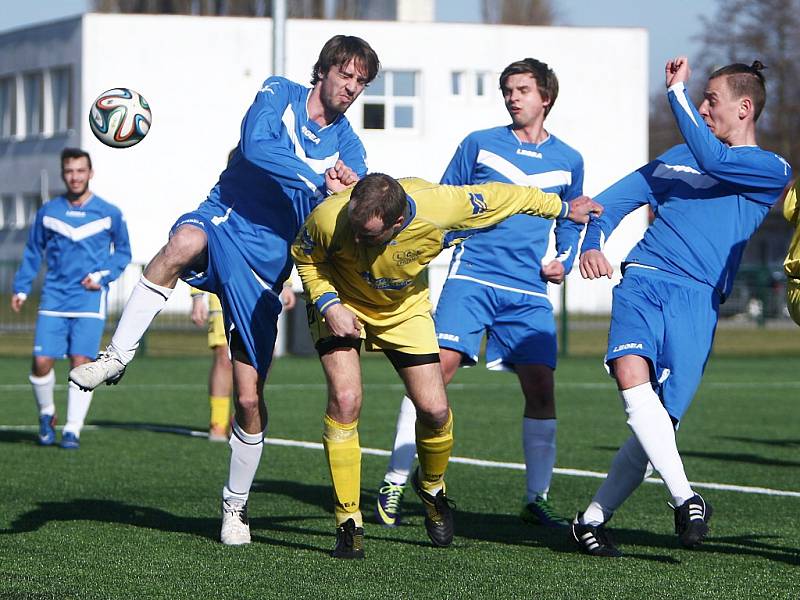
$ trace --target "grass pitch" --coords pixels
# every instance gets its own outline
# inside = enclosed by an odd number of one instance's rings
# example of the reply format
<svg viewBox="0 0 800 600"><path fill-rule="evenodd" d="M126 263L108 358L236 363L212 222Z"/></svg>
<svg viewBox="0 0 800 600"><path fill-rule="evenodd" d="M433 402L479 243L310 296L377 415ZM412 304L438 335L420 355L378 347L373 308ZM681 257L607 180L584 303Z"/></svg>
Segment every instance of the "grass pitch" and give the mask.
<svg viewBox="0 0 800 600"><path fill-rule="evenodd" d="M188 433L205 430L208 414L205 386L209 358L137 358L120 386L98 390L78 452L35 446L35 408L27 380L29 358L5 358L0 363L0 451L3 479L0 495L0 598L578 598L797 598L800 594L800 552L798 548L800 497L697 488L715 507L709 540L697 551L679 550L664 486L644 484L615 516L610 527L626 556L621 559L596 559L577 554L566 534L525 525L517 517L524 488L523 470L452 463L448 473L448 490L457 503L455 544L449 549L433 549L425 536L420 502L407 490L405 525L387 530L372 523L371 510L387 458L364 454L361 500L367 520L366 561L336 561L328 556L334 540L329 478L321 449L267 445L250 499L252 545L229 549L218 544L219 496L227 471L228 447ZM680 429L679 443L690 480L800 492L800 469L797 400L800 396L797 358L713 357L699 394ZM564 359L557 372L559 422L557 467L605 472L616 449L628 434L618 396L596 357ZM514 377L477 368L460 372L450 392L455 415L456 456L521 463L521 395ZM316 358L277 360L268 389L271 438L319 443L325 399L324 379ZM402 390L387 360L364 359L365 400L359 431L363 447L389 449ZM564 514L584 509L600 480L558 473L553 480L551 497ZM62 423L65 415L66 364L59 362L56 401Z"/></svg>

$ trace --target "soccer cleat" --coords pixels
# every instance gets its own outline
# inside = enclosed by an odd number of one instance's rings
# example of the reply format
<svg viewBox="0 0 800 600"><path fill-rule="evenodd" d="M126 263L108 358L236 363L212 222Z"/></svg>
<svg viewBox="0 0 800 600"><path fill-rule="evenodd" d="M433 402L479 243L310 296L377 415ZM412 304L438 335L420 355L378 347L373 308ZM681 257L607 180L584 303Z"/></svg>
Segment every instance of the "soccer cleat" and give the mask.
<svg viewBox="0 0 800 600"><path fill-rule="evenodd" d="M38 444L42 446L50 446L55 443L56 435L55 429L56 419L55 414L51 415L39 415L39 423Z"/></svg>
<svg viewBox="0 0 800 600"><path fill-rule="evenodd" d="M251 539L247 509L247 502L232 499L223 499L222 504L222 522L220 538L221 542L226 545L242 545L251 543Z"/></svg>
<svg viewBox="0 0 800 600"><path fill-rule="evenodd" d="M71 432L64 432L59 446L63 449L72 450L76 450L80 448L80 444L79 437L75 434Z"/></svg>
<svg viewBox="0 0 800 600"><path fill-rule="evenodd" d="M690 549L699 545L707 535L709 529L708 524L713 512L712 507L698 494L696 494L677 508L673 507L676 533L682 546Z"/></svg>
<svg viewBox="0 0 800 600"><path fill-rule="evenodd" d="M362 527L357 527L352 517L337 527L336 532L336 544L330 555L335 558L346 559L363 559L365 555L364 550L364 531Z"/></svg>
<svg viewBox="0 0 800 600"><path fill-rule="evenodd" d="M428 536L434 545L440 547L447 547L452 543L454 535L454 528L453 509L455 505L446 495L444 487L434 496L423 490L419 482L419 468L412 477L412 487L422 502L426 512L425 525Z"/></svg>
<svg viewBox="0 0 800 600"><path fill-rule="evenodd" d="M395 484L388 480L384 480L382 486L379 488L376 509L376 516L379 523L386 527L395 527L400 523L401 503L404 492L404 484Z"/></svg>
<svg viewBox="0 0 800 600"><path fill-rule="evenodd" d="M520 517L526 523L553 528L565 528L571 526L568 519L556 513L555 509L549 501L542 496L537 496L534 501L526 504L521 510Z"/></svg>
<svg viewBox="0 0 800 600"><path fill-rule="evenodd" d="M211 425L209 429L208 436L208 440L214 442L227 442L229 438L227 427L223 427Z"/></svg>
<svg viewBox="0 0 800 600"><path fill-rule="evenodd" d="M571 524L571 533L573 538L583 552L592 556L609 557L618 557L622 556L622 552L616 547L609 533L605 528L605 524L595 525L582 524L580 521L583 513L578 513Z"/></svg>
<svg viewBox="0 0 800 600"><path fill-rule="evenodd" d="M104 351L100 352L95 360L78 366L72 369L69 373L69 380L76 384L79 388L85 391L91 391L104 382L108 385L116 385L124 375L126 367L110 349L110 347Z"/></svg>

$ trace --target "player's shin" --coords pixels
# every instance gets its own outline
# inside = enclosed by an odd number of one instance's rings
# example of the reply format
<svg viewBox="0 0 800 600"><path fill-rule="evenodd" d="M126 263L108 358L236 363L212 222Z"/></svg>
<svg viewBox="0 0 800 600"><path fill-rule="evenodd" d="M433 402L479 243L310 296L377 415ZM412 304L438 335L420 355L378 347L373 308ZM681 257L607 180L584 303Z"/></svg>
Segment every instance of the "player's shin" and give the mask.
<svg viewBox="0 0 800 600"><path fill-rule="evenodd" d="M232 434L229 441L231 452L228 482L223 490L223 498L227 500L231 498L244 502L247 500L263 451L264 432L250 434L244 431L234 419L232 426Z"/></svg>
<svg viewBox="0 0 800 600"><path fill-rule="evenodd" d="M408 480L416 451L416 434L415 430L416 410L412 402L408 396L404 396L401 404L396 427L396 434L392 452L386 474L384 479L394 484L404 485Z"/></svg>
<svg viewBox="0 0 800 600"><path fill-rule="evenodd" d="M324 418L323 444L330 471L335 505L334 510L337 527L349 519L353 519L356 527L363 527L363 522L360 505L361 451L357 427L358 421L346 424L339 423L326 414Z"/></svg>
<svg viewBox="0 0 800 600"><path fill-rule="evenodd" d="M641 483L646 476L648 464L648 458L636 436L632 434L615 455L606 478L598 490L589 506L583 513L583 524L600 525L607 521L613 514Z"/></svg>
<svg viewBox="0 0 800 600"><path fill-rule="evenodd" d="M523 421L523 445L526 468L527 492L527 502L533 502L540 496L546 498L549 489L556 457L556 435L557 423L556 419L536 419L525 417Z"/></svg>
<svg viewBox="0 0 800 600"><path fill-rule="evenodd" d="M81 390L78 386L70 382L68 388L68 400L67 419L63 431L65 433L72 433L78 438L91 404L93 392Z"/></svg>
<svg viewBox="0 0 800 600"><path fill-rule="evenodd" d="M649 382L619 392L628 416L627 422L653 466L659 473L674 499L676 506L680 506L694 495L685 473L677 448L674 428L669 415Z"/></svg>
<svg viewBox="0 0 800 600"><path fill-rule="evenodd" d="M425 425L418 418L416 424L416 442L422 478L421 477L420 485L424 491L433 496L443 487L445 472L453 449L453 415L449 408L447 420L443 426L438 428L432 428Z"/></svg>
<svg viewBox="0 0 800 600"><path fill-rule="evenodd" d="M127 364L132 360L141 339L152 322L163 308L174 289L152 283L142 275L126 304L114 334L112 338L110 348L123 364Z"/></svg>
<svg viewBox="0 0 800 600"><path fill-rule="evenodd" d="M55 372L52 368L48 373L39 377L30 374L29 379L32 385L34 395L40 415L53 415L55 412L54 397L55 379Z"/></svg>

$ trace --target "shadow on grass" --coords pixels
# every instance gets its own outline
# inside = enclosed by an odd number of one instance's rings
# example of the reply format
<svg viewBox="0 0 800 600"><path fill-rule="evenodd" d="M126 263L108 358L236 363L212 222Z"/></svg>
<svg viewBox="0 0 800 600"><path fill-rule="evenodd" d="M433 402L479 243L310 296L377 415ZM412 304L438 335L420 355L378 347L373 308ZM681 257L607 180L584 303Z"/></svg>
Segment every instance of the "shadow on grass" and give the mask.
<svg viewBox="0 0 800 600"><path fill-rule="evenodd" d="M788 460L766 458L755 454L743 453L708 452L684 450L680 450L681 456L723 461L764 466L791 467L796 467L800 466L800 462ZM619 449L607 446L596 446L597 450L617 452Z"/></svg>
<svg viewBox="0 0 800 600"><path fill-rule="evenodd" d="M18 443L32 445L37 445L37 433L34 431L7 431L0 431L0 443Z"/></svg>
<svg viewBox="0 0 800 600"><path fill-rule="evenodd" d="M782 439L778 440L772 439L763 439L743 437L727 436L715 436L719 439L731 441L748 443L772 446L782 448L800 448L800 439Z"/></svg>
<svg viewBox="0 0 800 600"><path fill-rule="evenodd" d="M70 501L54 502L41 502L36 508L25 513L13 521L9 529L0 530L0 535L13 535L36 531L50 523L82 521L128 525L147 529L186 534L218 541L220 524L220 518L190 517L176 515L160 509L133 505L118 501L91 499L75 499ZM316 552L328 553L328 549L307 544L292 542L263 535L264 531L312 534L330 536L330 531L311 530L294 526L292 522L306 520L317 520L317 517L276 516L251 519L250 524L254 533L253 539L260 543Z"/></svg>
<svg viewBox="0 0 800 600"><path fill-rule="evenodd" d="M198 431L184 425L178 425L151 423L121 422L114 421L94 420L88 424L103 428L127 430L148 431L158 433L164 433L191 437L206 438L208 434L204 431Z"/></svg>

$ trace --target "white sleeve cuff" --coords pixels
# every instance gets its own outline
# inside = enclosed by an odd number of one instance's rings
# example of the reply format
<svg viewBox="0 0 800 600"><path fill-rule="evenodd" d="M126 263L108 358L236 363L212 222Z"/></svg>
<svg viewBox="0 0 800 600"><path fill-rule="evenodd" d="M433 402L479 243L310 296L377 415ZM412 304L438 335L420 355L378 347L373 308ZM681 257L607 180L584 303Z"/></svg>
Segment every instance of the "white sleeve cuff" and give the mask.
<svg viewBox="0 0 800 600"><path fill-rule="evenodd" d="M23 301L25 301L27 298L28 296L29 295L23 292L17 292L14 296L19 299Z"/></svg>
<svg viewBox="0 0 800 600"><path fill-rule="evenodd" d="M681 91L685 90L685 86L684 82L677 82L668 88L668 92L672 92L676 94Z"/></svg>

